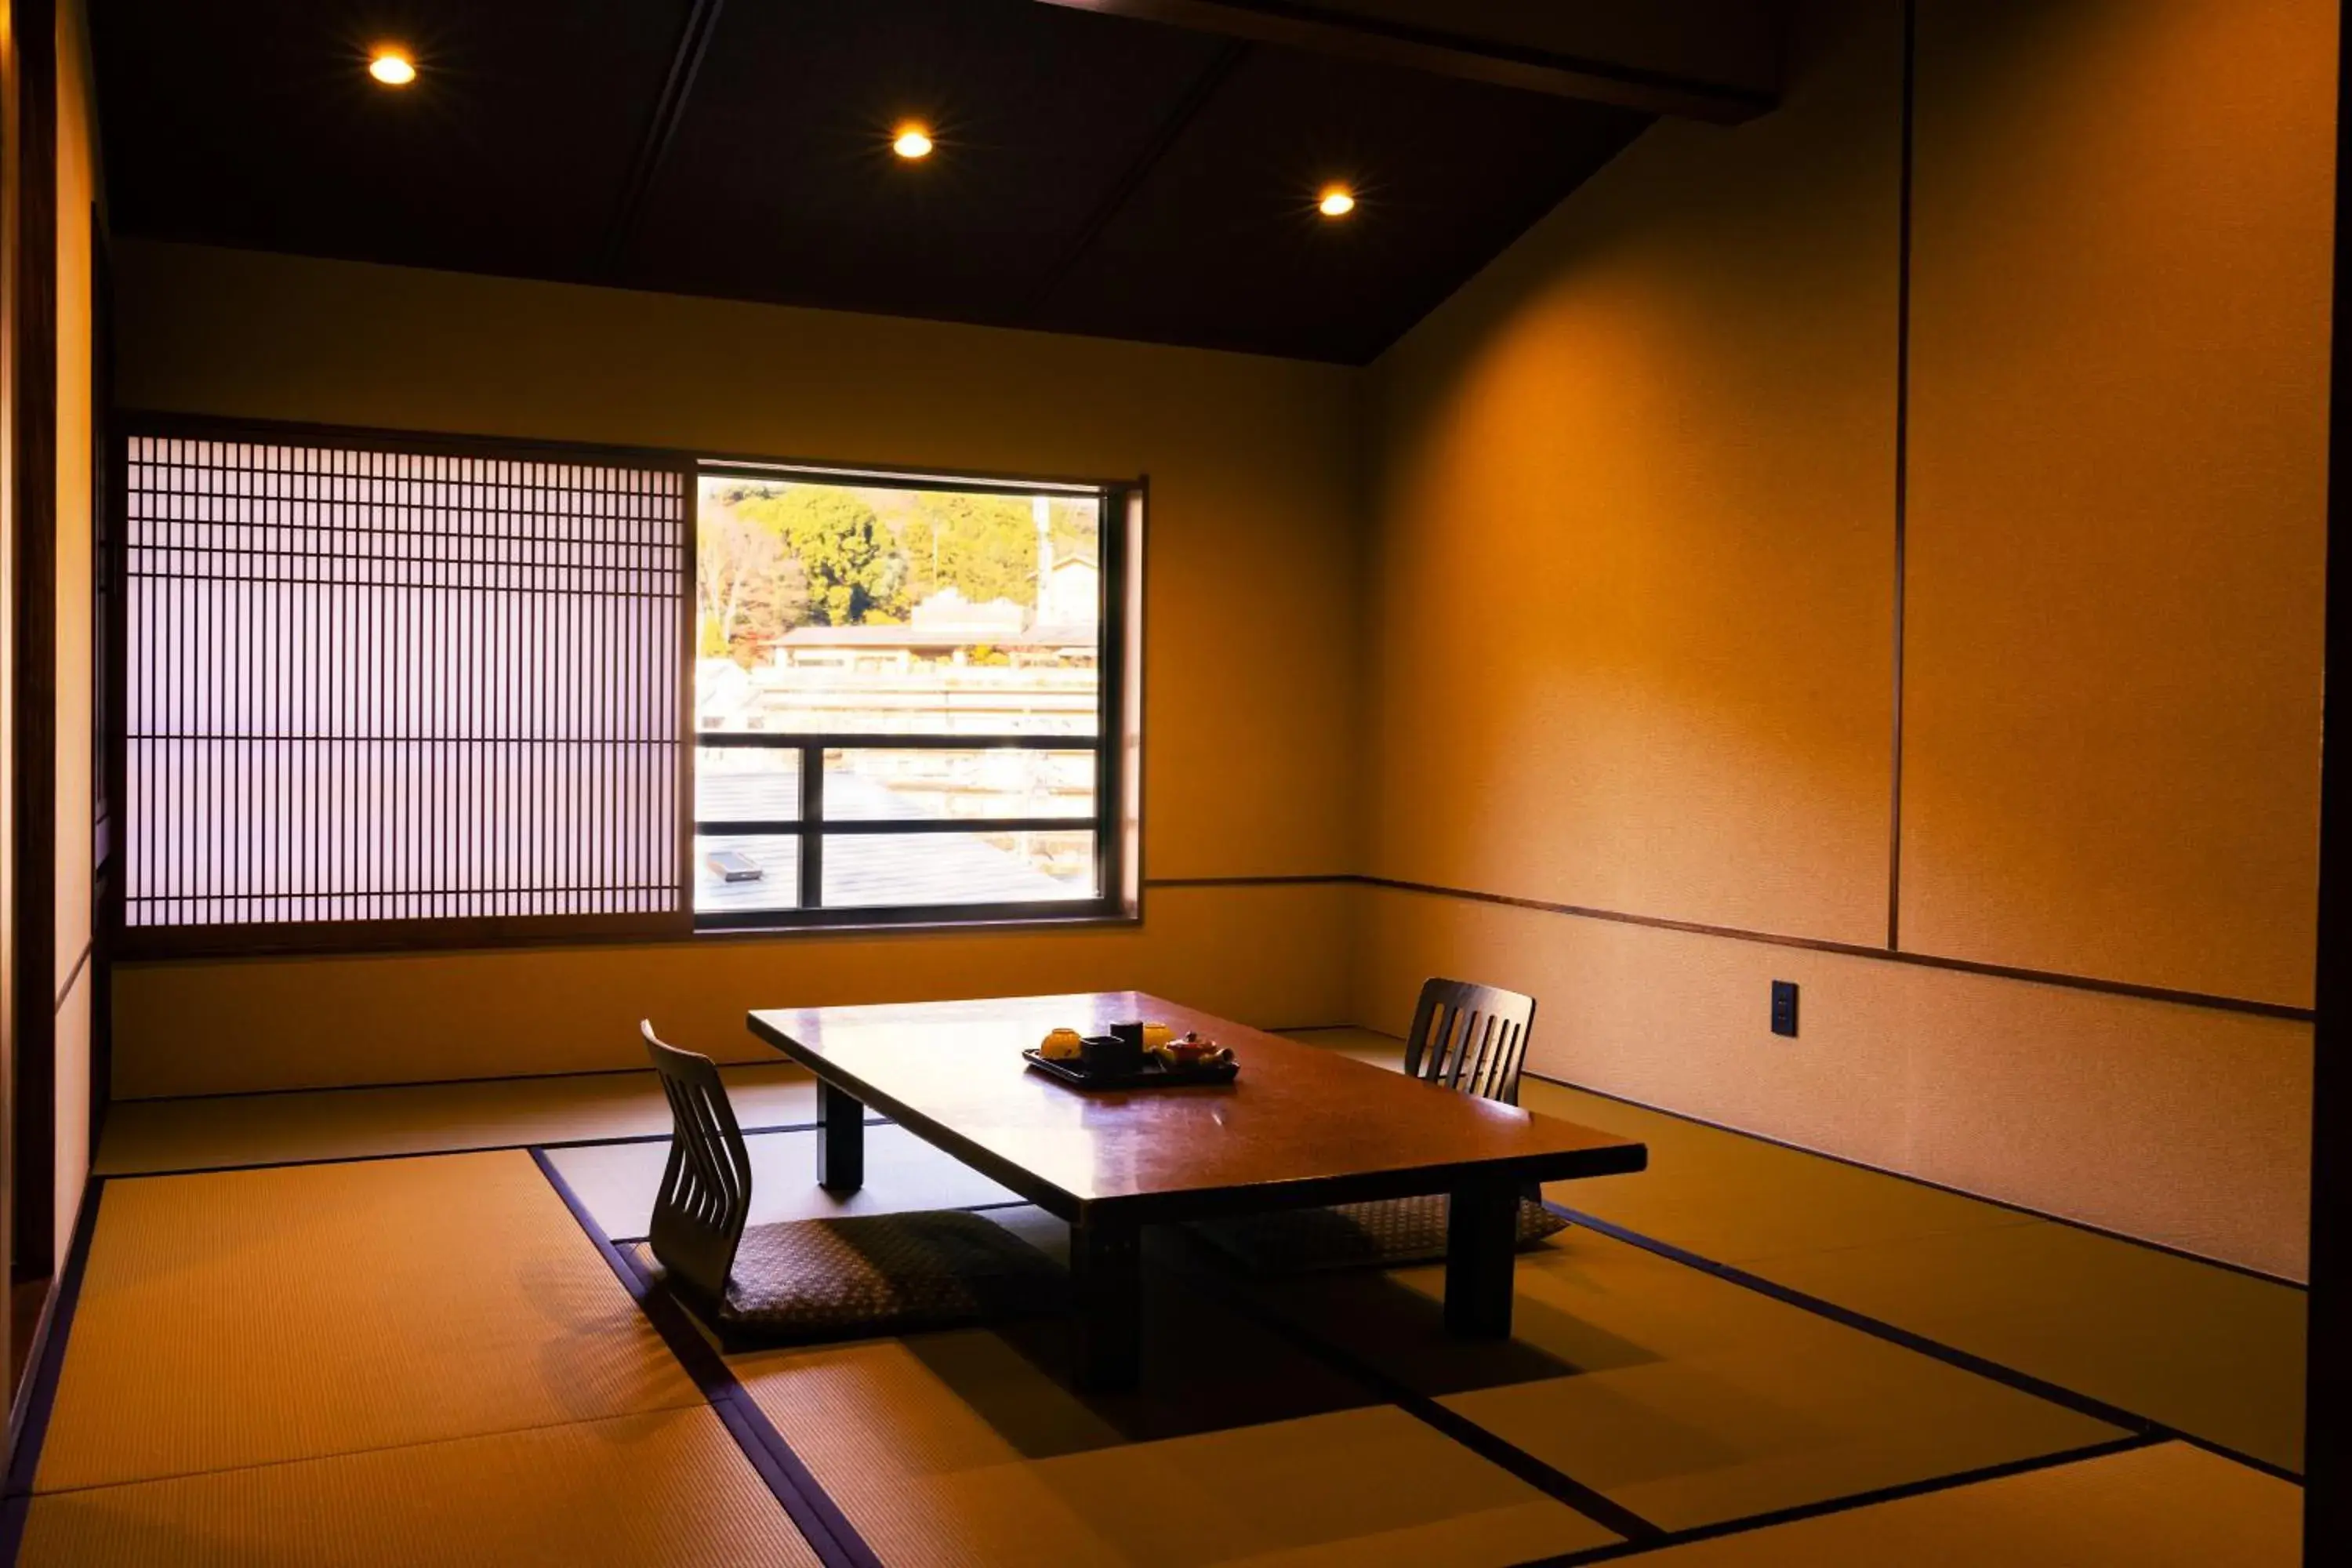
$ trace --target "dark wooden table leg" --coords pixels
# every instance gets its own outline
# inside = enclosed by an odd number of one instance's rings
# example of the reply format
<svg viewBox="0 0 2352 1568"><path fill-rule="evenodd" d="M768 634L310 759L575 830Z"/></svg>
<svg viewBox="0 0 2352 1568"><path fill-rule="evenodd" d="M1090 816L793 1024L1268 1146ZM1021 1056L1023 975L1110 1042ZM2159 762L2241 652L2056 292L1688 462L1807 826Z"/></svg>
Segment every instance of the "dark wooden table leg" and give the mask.
<svg viewBox="0 0 2352 1568"><path fill-rule="evenodd" d="M821 1079L818 1084L817 1159L819 1185L828 1192L845 1193L857 1191L863 1184L865 1106L846 1092Z"/></svg>
<svg viewBox="0 0 2352 1568"><path fill-rule="evenodd" d="M1071 1271L1074 1298L1076 1375L1081 1387L1098 1390L1131 1389L1139 1380L1141 1358L1141 1265L1139 1227L1117 1216L1093 1215L1071 1226Z"/></svg>
<svg viewBox="0 0 2352 1568"><path fill-rule="evenodd" d="M1518 1189L1515 1182L1476 1178L1454 1188L1451 1195L1444 1304L1445 1325L1452 1334L1467 1338L1496 1339L1509 1337L1512 1319Z"/></svg>

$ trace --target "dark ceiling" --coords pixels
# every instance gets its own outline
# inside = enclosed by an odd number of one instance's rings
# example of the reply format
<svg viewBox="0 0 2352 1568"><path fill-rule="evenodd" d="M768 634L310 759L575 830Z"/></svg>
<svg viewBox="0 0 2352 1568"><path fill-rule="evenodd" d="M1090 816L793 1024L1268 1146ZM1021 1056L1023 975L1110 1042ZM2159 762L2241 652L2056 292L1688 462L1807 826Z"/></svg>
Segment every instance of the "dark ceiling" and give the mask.
<svg viewBox="0 0 2352 1568"><path fill-rule="evenodd" d="M94 27L112 226L122 235L1203 345L1353 363L1370 360L1649 123L1635 110L1020 0L401 0L373 5L309 0L96 0ZM421 74L408 89L379 88L363 72L369 45L390 38L413 47ZM908 117L935 126L938 151L918 163L890 154L889 129ZM1335 179L1355 184L1361 205L1340 223L1314 214L1317 190Z"/></svg>

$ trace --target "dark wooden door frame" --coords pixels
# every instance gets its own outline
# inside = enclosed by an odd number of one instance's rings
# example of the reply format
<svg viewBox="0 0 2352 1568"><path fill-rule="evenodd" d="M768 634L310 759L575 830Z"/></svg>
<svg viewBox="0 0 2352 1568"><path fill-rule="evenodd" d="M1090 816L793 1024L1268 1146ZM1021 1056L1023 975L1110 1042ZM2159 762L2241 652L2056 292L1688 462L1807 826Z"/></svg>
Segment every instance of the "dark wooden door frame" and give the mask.
<svg viewBox="0 0 2352 1568"><path fill-rule="evenodd" d="M2352 1237L2347 1234L2352 1205L2352 1062L2346 1054L2352 1047L2352 817L2344 802L2352 790L2352 759L2337 742L2351 719L2331 700L2333 724L2323 721L2321 837L2314 1053L2314 1106L2306 1442L2305 1561L2313 1565L2352 1561ZM2352 169L2352 143L2342 110L2352 42L2339 28L2338 100L2326 606L2325 690L2329 698L2351 690L2352 593L2352 424L2351 254L2346 233L2347 169Z"/></svg>
<svg viewBox="0 0 2352 1568"><path fill-rule="evenodd" d="M88 1150L94 1165L111 1097L112 1031L111 981L122 890L121 815L127 736L122 625L126 603L121 517L121 478L113 439L114 363L113 271L110 229L102 205L94 201L89 210L90 389L90 499L92 697L90 714L92 816L89 869L91 889L89 964L90 993Z"/></svg>

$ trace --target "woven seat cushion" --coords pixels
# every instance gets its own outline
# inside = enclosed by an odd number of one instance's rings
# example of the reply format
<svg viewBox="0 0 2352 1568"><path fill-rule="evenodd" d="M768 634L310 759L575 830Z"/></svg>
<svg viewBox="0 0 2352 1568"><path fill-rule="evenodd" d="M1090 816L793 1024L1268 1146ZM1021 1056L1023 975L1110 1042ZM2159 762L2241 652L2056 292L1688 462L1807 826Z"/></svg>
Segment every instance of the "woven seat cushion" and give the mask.
<svg viewBox="0 0 2352 1568"><path fill-rule="evenodd" d="M896 1334L1057 1309L1066 1298L1066 1276L1050 1258L981 1215L948 1210L786 1222L747 1228L740 1238L724 1303L693 1302L730 1347L738 1343L793 1343Z"/></svg>
<svg viewBox="0 0 2352 1568"><path fill-rule="evenodd" d="M1355 1268L1394 1267L1438 1261L1446 1256L1450 1199L1442 1194L1272 1213L1196 1224L1193 1230L1258 1274L1288 1274ZM1523 1250L1568 1227L1570 1224L1536 1201L1522 1198L1517 1210L1516 1245Z"/></svg>

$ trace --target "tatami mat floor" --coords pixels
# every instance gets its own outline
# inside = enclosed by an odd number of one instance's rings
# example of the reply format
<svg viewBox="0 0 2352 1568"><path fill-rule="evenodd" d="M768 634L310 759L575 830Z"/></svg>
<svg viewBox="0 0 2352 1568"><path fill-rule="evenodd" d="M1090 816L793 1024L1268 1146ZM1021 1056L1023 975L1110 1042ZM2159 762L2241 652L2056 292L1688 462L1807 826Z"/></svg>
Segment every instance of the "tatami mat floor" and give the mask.
<svg viewBox="0 0 2352 1568"><path fill-rule="evenodd" d="M649 1075L117 1106L93 1233L37 1463L1 1514L27 1563L670 1563L1521 1564L1640 1550L1674 1563L2294 1562L2300 1488L2185 1444L2137 1437L2071 1405L1751 1286L1799 1290L2282 1467L2296 1454L2299 1342L2278 1327L2299 1291L1557 1086L1528 1084L1529 1105L1648 1140L1652 1171L1553 1193L1625 1234L1575 1227L1522 1261L1514 1342L1465 1348L1441 1335L1433 1268L1269 1287L1224 1273L1175 1233L1154 1234L1147 1375L1140 1393L1108 1398L1074 1391L1056 1321L731 1357L660 1335L529 1152L433 1153L436 1149L559 1143L543 1156L603 1236L640 1235L666 1148L667 1110ZM877 1129L861 1209L974 1206L1052 1253L1062 1227L908 1135ZM833 1212L813 1185L813 1133L754 1134L758 1219ZM807 1079L784 1068L732 1069L730 1087L745 1126L803 1127L814 1117ZM1396 1043L1357 1031L1306 1037L1392 1065ZM345 1161L131 1178L122 1172Z"/></svg>
<svg viewBox="0 0 2352 1568"><path fill-rule="evenodd" d="M1336 1276L1268 1291L1281 1310L1347 1352L1666 1530L1682 1530L2111 1442L2124 1431L1590 1231L1570 1231L1521 1259L1513 1341L1506 1347L1459 1344L1442 1333L1443 1268Z"/></svg>
<svg viewBox="0 0 2352 1568"><path fill-rule="evenodd" d="M34 1489L52 1492L700 1405L701 1394L614 1279L528 1154L511 1152L110 1181L104 1188Z"/></svg>
<svg viewBox="0 0 2352 1568"><path fill-rule="evenodd" d="M27 1564L133 1564L161 1568L410 1568L494 1564L644 1564L650 1568L817 1568L822 1560L786 1519L717 1415L701 1406L42 1496L32 1501L19 1560Z"/></svg>
<svg viewBox="0 0 2352 1568"><path fill-rule="evenodd" d="M2215 1564L2293 1563L2299 1561L2302 1496L2296 1486L2185 1445L2173 1442L1664 1550L1644 1560L1657 1568L1818 1568L1823 1564L1900 1564L1906 1568L2214 1568Z"/></svg>
<svg viewBox="0 0 2352 1568"><path fill-rule="evenodd" d="M731 1370L884 1563L937 1568L975 1563L1137 1564L1510 1564L1615 1543L1622 1538L1439 1432L1207 1293L1180 1267L1151 1269L1144 1376L1137 1392L1113 1396L1078 1393L1066 1374L1065 1334L1050 1319L900 1340L732 1356ZM1055 1256L1065 1252L1062 1228L1034 1209L1001 1211L1000 1221Z"/></svg>
<svg viewBox="0 0 2352 1568"><path fill-rule="evenodd" d="M1551 1200L1652 1238L2015 1370L2291 1472L2301 1468L2305 1294L2297 1288L1533 1078L1521 1091L1528 1108L1645 1141L1650 1168L1638 1174L1554 1184ZM1368 1030L1321 1030L1301 1037L1387 1067L1401 1063L1402 1045Z"/></svg>

